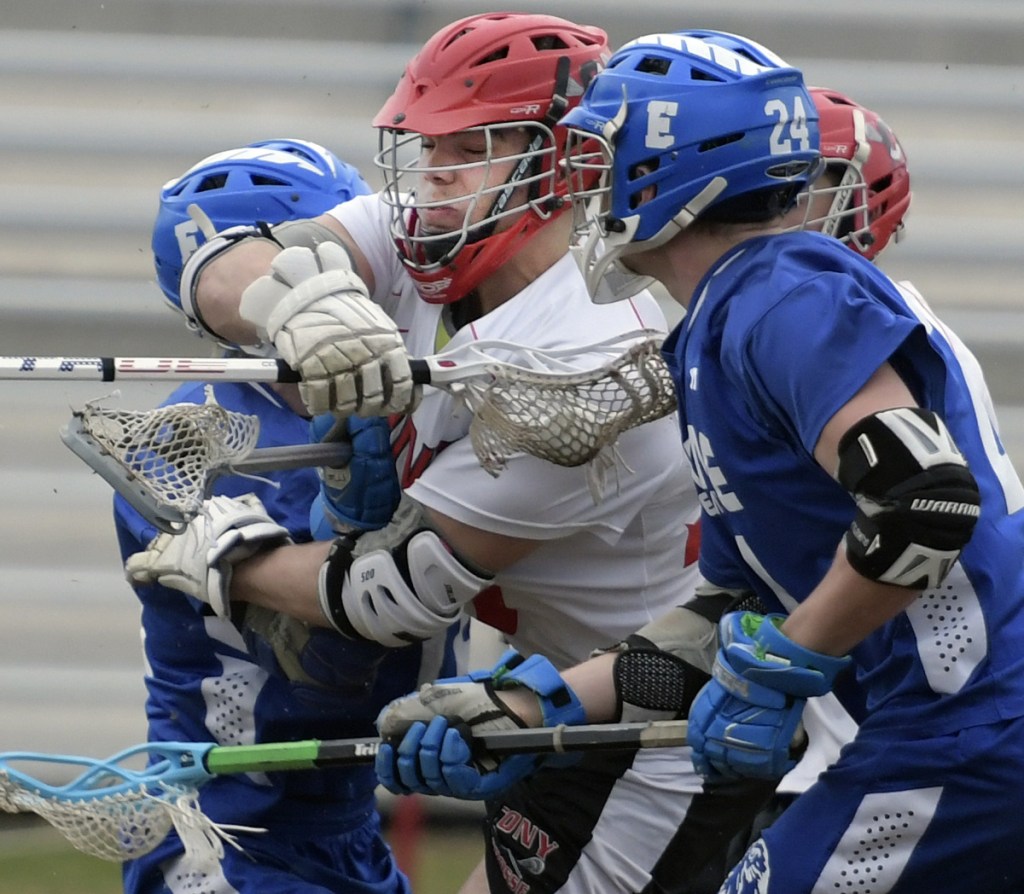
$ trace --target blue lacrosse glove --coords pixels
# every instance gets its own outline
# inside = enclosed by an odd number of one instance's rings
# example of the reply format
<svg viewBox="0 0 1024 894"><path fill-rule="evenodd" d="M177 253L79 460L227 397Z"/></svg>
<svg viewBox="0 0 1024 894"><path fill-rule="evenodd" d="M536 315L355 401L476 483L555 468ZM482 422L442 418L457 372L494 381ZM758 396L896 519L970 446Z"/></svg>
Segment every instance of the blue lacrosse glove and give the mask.
<svg viewBox="0 0 1024 894"><path fill-rule="evenodd" d="M464 676L440 680L389 704L378 717L377 726L383 741L376 758L376 771L382 786L397 794L423 793L473 800L491 799L538 768L542 760L538 755L521 754L501 758L482 751L474 742L474 735L490 731L519 729L524 726L496 697L495 692L523 686L538 696L545 726L585 724L587 718L578 698L547 659L537 654L526 659L509 649L493 669L476 671Z"/></svg>
<svg viewBox="0 0 1024 894"><path fill-rule="evenodd" d="M694 768L704 776L749 777L778 779L795 766L797 755L791 751L807 698L830 692L837 675L851 662L849 657L838 658L813 652L789 640L779 629L785 615L761 615L749 612L735 612L724 615L719 624L720 642L711 680L698 692L689 712L688 741L692 748Z"/></svg>
<svg viewBox="0 0 1024 894"><path fill-rule="evenodd" d="M384 527L390 520L399 502L401 491L391 447L389 425L384 417L336 417L332 413L313 417L310 424L310 443L342 441L352 444L352 456L345 466L320 468L321 488L310 509L310 528L315 540L333 539L340 533L374 530Z"/></svg>

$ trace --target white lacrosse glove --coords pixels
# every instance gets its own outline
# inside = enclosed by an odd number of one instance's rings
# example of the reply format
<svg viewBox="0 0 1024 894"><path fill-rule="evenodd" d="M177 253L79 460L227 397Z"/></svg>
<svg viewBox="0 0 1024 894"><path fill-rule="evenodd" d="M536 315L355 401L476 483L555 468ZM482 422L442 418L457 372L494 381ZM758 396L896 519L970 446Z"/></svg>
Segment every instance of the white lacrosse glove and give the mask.
<svg viewBox="0 0 1024 894"><path fill-rule="evenodd" d="M126 578L133 584L158 584L181 591L210 605L219 617L230 618L230 585L233 565L264 549L292 542L288 531L269 516L258 498L251 493L238 498L217 496L205 501L203 511L190 521L184 531L178 534L162 533L152 540L145 551L131 555L125 565Z"/></svg>
<svg viewBox="0 0 1024 894"><path fill-rule="evenodd" d="M393 700L382 709L377 718L378 731L383 739L395 739L405 734L415 722L429 723L437 715L447 717L452 724L462 723L471 733L484 733L493 731L521 729L524 725L502 703L494 694L494 689L468 675L461 678L445 679L422 685L420 689L407 695Z"/></svg>
<svg viewBox="0 0 1024 894"><path fill-rule="evenodd" d="M327 241L312 249L296 246L285 249L272 261L272 272L256 280L243 292L239 314L257 327L261 340L272 342L286 363L301 374L300 393L306 406L312 415L330 412L343 416L354 414L369 416L411 412L418 403L421 389L413 383L408 356L398 328L388 315L369 299L366 286L353 269L348 252L341 246Z"/></svg>

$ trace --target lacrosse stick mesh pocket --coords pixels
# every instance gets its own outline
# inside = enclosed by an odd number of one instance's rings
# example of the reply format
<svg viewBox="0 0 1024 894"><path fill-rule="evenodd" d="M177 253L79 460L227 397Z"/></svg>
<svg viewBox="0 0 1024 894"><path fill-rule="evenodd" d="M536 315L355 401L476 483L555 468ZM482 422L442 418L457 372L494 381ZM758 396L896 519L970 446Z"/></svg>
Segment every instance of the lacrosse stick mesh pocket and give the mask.
<svg viewBox="0 0 1024 894"><path fill-rule="evenodd" d="M595 458L602 449L613 444L624 431L672 413L677 406L673 381L654 341L639 342L615 360L598 369L585 372L557 374L504 367L495 369L493 382L467 386L466 402L475 413L469 434L481 466L496 476L513 455L526 452L563 466L580 466Z"/></svg>
<svg viewBox="0 0 1024 894"><path fill-rule="evenodd" d="M103 407L97 402L90 402L79 412L84 430L131 475L144 485L160 503L178 508L183 514L192 515L201 509L208 474L212 469L225 467L247 456L255 447L259 432L258 417L229 411L214 403L196 404L175 404L148 411L135 411Z"/></svg>
<svg viewBox="0 0 1024 894"><path fill-rule="evenodd" d="M122 862L149 852L159 844L176 825L176 815L198 810L194 805L195 791L164 792L160 795L151 794L143 789L63 800L33 791L0 770L0 809L10 813L29 812L38 815L52 826L79 851L104 860Z"/></svg>

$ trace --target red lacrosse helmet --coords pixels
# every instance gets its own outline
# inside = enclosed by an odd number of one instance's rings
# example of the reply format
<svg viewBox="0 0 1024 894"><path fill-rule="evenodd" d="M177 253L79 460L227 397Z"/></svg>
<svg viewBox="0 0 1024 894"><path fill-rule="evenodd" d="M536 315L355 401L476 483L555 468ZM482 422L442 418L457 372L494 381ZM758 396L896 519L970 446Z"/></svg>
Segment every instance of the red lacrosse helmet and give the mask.
<svg viewBox="0 0 1024 894"><path fill-rule="evenodd" d="M490 13L461 19L435 34L409 63L396 89L372 122L380 130L380 150L375 161L385 177L384 201L391 207L392 231L398 253L427 303L450 303L464 297L548 223L569 208L560 162L564 149L564 129L556 125L563 114L577 104L584 90L608 58L607 36L600 28L577 25L553 15ZM416 201L419 178L475 168L485 172L496 159L509 164L512 173L501 183L482 184L473 192L441 202ZM484 133L485 157L466 164L429 166L421 153L421 140L466 131ZM421 211L442 206L466 209L461 225L440 234L421 225ZM494 153L497 142L507 146L512 132L522 149L515 154ZM472 214L484 209L483 219L470 220Z"/></svg>
<svg viewBox="0 0 1024 894"><path fill-rule="evenodd" d="M811 87L810 91L819 114L820 152L830 168L834 165L842 167L842 176L838 186L826 188L812 186L809 191L815 196L828 192L833 195L831 206L823 221L822 231L839 239L867 258L872 260L892 239L899 242L911 199L910 180L905 152L894 133L877 114L835 90Z"/></svg>

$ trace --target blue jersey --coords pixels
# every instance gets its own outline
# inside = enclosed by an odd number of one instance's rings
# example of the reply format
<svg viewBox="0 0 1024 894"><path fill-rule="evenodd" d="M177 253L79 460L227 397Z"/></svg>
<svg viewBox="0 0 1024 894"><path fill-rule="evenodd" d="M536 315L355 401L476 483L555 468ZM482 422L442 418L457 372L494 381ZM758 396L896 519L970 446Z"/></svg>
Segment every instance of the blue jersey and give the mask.
<svg viewBox="0 0 1024 894"><path fill-rule="evenodd" d="M910 287L896 285L875 267L833 239L803 232L750 239L728 252L700 282L687 316L664 345L677 384L683 437L702 505L701 569L709 580L724 587L751 587L769 605L786 612L802 601L823 577L856 511L852 497L814 461L813 450L826 423L886 361L900 374L921 406L931 409L944 420L979 483L982 511L972 539L942 586L924 593L904 612L865 639L852 652L870 723L935 735L1024 713L1024 490L1000 442L988 392L976 360Z"/></svg>
<svg viewBox="0 0 1024 894"><path fill-rule="evenodd" d="M353 676L366 675L365 668L381 660L373 688L357 687L328 698L297 697L293 683L267 673L249 654L240 633L229 621L216 617L208 606L177 591L152 584L135 588L141 603L145 653L148 732L150 741L187 741L241 744L312 738L327 739L376 735L374 720L383 704L414 689L421 674L422 647L388 650L374 644L353 643ZM270 832L243 842L249 852L273 854L274 845L290 846L355 834L378 835L375 808L376 777L372 765L362 767L219 776L201 787L202 811L217 822L265 828ZM310 541L309 506L320 486L315 468L307 468L247 476L221 476L214 485L215 493L236 496L253 491L261 499L270 515L286 527L296 542ZM226 409L259 416L259 448L308 443L309 423L265 388L246 384L220 383L213 387L216 401ZM115 519L122 557L140 551L159 532L118 496L115 500ZM132 872L148 871L182 848L173 835L125 876L132 889ZM177 389L165 403L204 403L204 384L190 384ZM405 891L404 879L387 875L380 891ZM453 670L443 665L423 670L431 679ZM241 873L253 862L243 855L237 862ZM290 850L283 856L288 866L300 858ZM234 860L237 854L228 846L225 857ZM331 885L343 883L336 874Z"/></svg>

